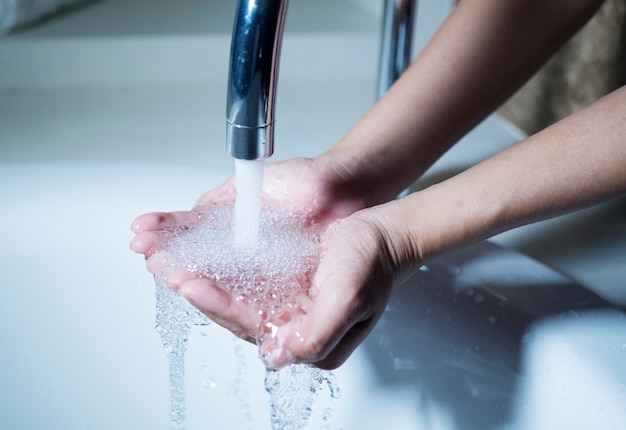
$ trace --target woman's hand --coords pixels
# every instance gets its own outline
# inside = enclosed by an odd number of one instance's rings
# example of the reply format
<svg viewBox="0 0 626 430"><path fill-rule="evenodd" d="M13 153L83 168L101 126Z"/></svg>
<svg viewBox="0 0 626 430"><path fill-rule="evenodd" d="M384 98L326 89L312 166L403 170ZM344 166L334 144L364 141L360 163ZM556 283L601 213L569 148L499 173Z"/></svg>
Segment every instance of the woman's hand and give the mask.
<svg viewBox="0 0 626 430"><path fill-rule="evenodd" d="M195 304L213 320L239 336L251 341L258 339L261 335L258 331L258 316L253 308L237 300L228 292L206 279L198 278L196 274L183 269L171 271L165 263L165 248L168 238L168 232L173 229L192 225L200 220L197 210L180 212L164 213L151 213L139 216L132 224L132 228L136 235L130 244L133 250L146 256L148 270L156 275L165 277L173 289L177 290ZM323 230L336 220L347 216L365 206L365 200L353 189L346 185L337 169L331 168L329 163L319 163L314 160L297 159L286 162L266 165L262 197L266 202L294 212L304 214ZM232 205L236 196L233 177L219 187L205 194L198 200L197 207L215 204ZM290 318L298 315L291 313Z"/></svg>
<svg viewBox="0 0 626 430"><path fill-rule="evenodd" d="M319 226L325 228L337 219L345 217L366 206L365 199L354 189L346 185L340 173L328 163L309 159L295 159L279 163L268 164L265 169L262 197L268 203L307 216ZM166 213L160 212L144 214L133 221L131 228L136 234L131 243L131 250L146 256L148 270L155 274L163 275L163 257L162 250L167 240L167 231L179 226L189 226L199 221L198 211L187 211ZM195 207L211 205L233 205L236 195L233 177L223 184L200 197Z"/></svg>
<svg viewBox="0 0 626 430"><path fill-rule="evenodd" d="M421 261L416 257L408 240L410 234L397 226L404 224L389 219L386 207L396 203L363 210L333 223L324 235L323 253L306 298L300 301L302 306L277 326L277 331L270 336L264 337L259 350L268 368L278 369L295 362L308 362L325 369L333 369L342 364L371 331L384 311L394 284L403 269L414 267ZM251 307L236 300L226 291L204 279L181 279L179 293L206 314L241 337L248 339L261 339L257 326L258 316Z"/></svg>

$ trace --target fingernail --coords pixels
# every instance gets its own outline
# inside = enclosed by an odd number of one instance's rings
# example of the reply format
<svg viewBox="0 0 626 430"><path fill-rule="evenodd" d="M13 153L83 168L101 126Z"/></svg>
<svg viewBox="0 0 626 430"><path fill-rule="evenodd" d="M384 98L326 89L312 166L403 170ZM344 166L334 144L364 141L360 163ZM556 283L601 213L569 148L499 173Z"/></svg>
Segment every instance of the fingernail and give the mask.
<svg viewBox="0 0 626 430"><path fill-rule="evenodd" d="M265 367L269 370L279 370L286 366L294 363L295 359L289 350L285 348L278 347L262 357Z"/></svg>

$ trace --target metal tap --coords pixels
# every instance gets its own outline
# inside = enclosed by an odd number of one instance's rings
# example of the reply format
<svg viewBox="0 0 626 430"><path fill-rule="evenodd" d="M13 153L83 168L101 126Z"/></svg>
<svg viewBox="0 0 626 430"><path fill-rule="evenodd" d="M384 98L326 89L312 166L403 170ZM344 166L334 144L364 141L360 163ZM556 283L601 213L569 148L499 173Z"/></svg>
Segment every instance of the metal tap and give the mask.
<svg viewBox="0 0 626 430"><path fill-rule="evenodd" d="M289 0L239 0L236 13L232 36L227 95L227 151L234 158L248 160L263 159L272 155L274 148L274 131L276 94L282 38ZM379 75L378 96L382 95L404 70L408 66L411 53L412 30L416 0L385 0L380 70Z"/></svg>

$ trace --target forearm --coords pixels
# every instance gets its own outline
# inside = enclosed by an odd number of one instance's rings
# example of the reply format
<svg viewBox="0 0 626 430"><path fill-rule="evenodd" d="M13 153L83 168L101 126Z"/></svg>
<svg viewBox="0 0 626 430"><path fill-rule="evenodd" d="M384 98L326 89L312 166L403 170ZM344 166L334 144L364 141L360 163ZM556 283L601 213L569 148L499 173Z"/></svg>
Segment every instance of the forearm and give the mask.
<svg viewBox="0 0 626 430"><path fill-rule="evenodd" d="M587 108L554 125L521 143L450 179L406 198L380 207L381 213L396 218L396 236L405 236L411 244L411 252L420 258L430 258L443 252L475 242L512 228L579 209L626 193L626 86Z"/></svg>
<svg viewBox="0 0 626 430"><path fill-rule="evenodd" d="M580 0L564 2L559 0L509 1L495 0L462 0L423 52L390 90L338 144L320 158L332 164L374 204L389 200L419 176L451 146L496 108L528 79L595 11L602 2L597 0Z"/></svg>

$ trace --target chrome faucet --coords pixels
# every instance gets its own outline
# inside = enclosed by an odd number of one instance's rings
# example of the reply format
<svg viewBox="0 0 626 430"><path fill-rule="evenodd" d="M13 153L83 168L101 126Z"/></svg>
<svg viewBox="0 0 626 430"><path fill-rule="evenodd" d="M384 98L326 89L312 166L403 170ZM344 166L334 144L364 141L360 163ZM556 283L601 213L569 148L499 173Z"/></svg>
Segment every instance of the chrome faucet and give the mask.
<svg viewBox="0 0 626 430"><path fill-rule="evenodd" d="M252 160L266 158L272 155L274 148L274 138L275 106L280 56L284 26L289 0L239 0L236 12L232 36L227 94L227 152L236 159ZM408 66L410 60L412 32L416 0L385 0L378 91L379 98Z"/></svg>
<svg viewBox="0 0 626 430"><path fill-rule="evenodd" d="M288 0L239 0L235 17L231 45L230 64L227 93L227 150L233 158L251 160L272 156L274 141L274 119L281 44L288 4Z"/></svg>
<svg viewBox="0 0 626 430"><path fill-rule="evenodd" d="M391 86L409 66L411 60L413 32L417 2L417 0L385 0L384 6L380 58L377 93L378 98L382 97Z"/></svg>

